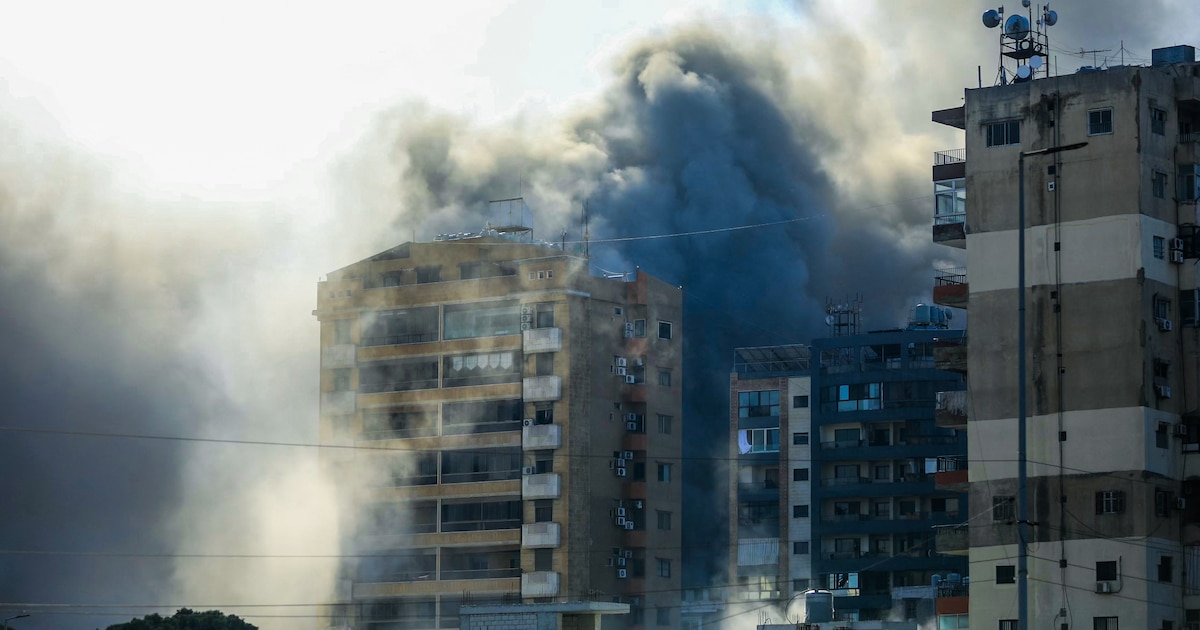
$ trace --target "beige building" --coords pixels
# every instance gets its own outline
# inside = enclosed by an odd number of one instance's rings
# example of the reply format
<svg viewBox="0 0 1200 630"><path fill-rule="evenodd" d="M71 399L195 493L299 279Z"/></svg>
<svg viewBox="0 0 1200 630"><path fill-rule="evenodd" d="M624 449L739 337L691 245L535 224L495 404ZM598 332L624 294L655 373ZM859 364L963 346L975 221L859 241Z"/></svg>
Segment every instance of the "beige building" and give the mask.
<svg viewBox="0 0 1200 630"><path fill-rule="evenodd" d="M458 628L460 605L600 601L631 604L630 614L606 616L605 627L677 626L680 595L682 292L641 272L617 278L591 276L587 258L490 230L480 235L454 235L426 243L406 243L333 272L318 287L317 316L321 323L321 441L332 446L325 454L342 487L344 548L349 551L338 601L349 603L332 623L371 630Z"/></svg>
<svg viewBox="0 0 1200 630"><path fill-rule="evenodd" d="M1017 611L1018 243L1019 229L1026 229L1028 493L1029 628L1195 628L1200 619L1200 538L1196 533L1200 445L1197 279L1197 175L1200 169L1200 69L1190 47L1155 50L1155 65L1097 70L965 91L965 106L934 112L933 120L965 131L965 150L939 153L934 168L938 206L933 240L966 249L967 267L941 273L935 292L936 302L970 310L967 351L947 347L939 359L966 368L970 398L953 403L969 428L970 538L970 628L1016 628ZM1024 152L1025 226L1018 225L1019 163ZM1087 146L1049 155L1028 153L1078 143Z"/></svg>

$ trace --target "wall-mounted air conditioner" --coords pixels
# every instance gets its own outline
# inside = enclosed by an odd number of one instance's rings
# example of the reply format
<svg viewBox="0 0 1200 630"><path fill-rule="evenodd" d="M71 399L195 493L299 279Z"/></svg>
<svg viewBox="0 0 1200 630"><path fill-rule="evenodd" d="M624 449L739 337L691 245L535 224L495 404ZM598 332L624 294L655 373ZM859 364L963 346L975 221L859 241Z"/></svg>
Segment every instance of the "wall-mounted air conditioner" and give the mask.
<svg viewBox="0 0 1200 630"><path fill-rule="evenodd" d="M1173 329L1173 324L1172 320L1164 318L1156 318L1156 323L1161 331L1168 332Z"/></svg>
<svg viewBox="0 0 1200 630"><path fill-rule="evenodd" d="M633 432L637 431L638 429L638 424L635 422L628 422L627 425L627 430Z"/></svg>
<svg viewBox="0 0 1200 630"><path fill-rule="evenodd" d="M626 508L620 507L622 508L617 508L617 516L622 517L626 516Z"/></svg>
<svg viewBox="0 0 1200 630"><path fill-rule="evenodd" d="M1174 435L1178 437L1187 437L1189 433L1188 426L1184 424L1175 424L1173 431Z"/></svg>
<svg viewBox="0 0 1200 630"><path fill-rule="evenodd" d="M632 556L632 551L630 550L624 550L623 552L623 556L628 559L633 557Z"/></svg>
<svg viewBox="0 0 1200 630"><path fill-rule="evenodd" d="M630 520L626 520L625 525L624 524L625 529L631 531L635 529L635 524L634 522Z"/></svg>
<svg viewBox="0 0 1200 630"><path fill-rule="evenodd" d="M1183 239L1179 238L1173 238L1171 242L1171 249L1180 251L1184 249L1184 243Z"/></svg>
<svg viewBox="0 0 1200 630"><path fill-rule="evenodd" d="M624 557L620 557L616 559L616 565L619 567L625 567L627 563L626 559Z"/></svg>
<svg viewBox="0 0 1200 630"><path fill-rule="evenodd" d="M1100 581L1096 583L1096 593L1108 594L1113 592L1111 583L1107 581Z"/></svg>
<svg viewBox="0 0 1200 630"><path fill-rule="evenodd" d="M1186 499L1181 497L1180 498L1176 498L1175 503L1175 508L1181 510L1186 509Z"/></svg>
<svg viewBox="0 0 1200 630"><path fill-rule="evenodd" d="M532 466L522 467L522 473L525 475L531 475L536 474L536 467Z"/></svg>
<svg viewBox="0 0 1200 630"><path fill-rule="evenodd" d="M1170 399L1172 394L1171 386L1161 385L1155 385L1156 393L1159 398Z"/></svg>
<svg viewBox="0 0 1200 630"><path fill-rule="evenodd" d="M1185 262L1185 257L1183 251L1179 250L1171 250L1171 263L1181 264Z"/></svg>
<svg viewBox="0 0 1200 630"><path fill-rule="evenodd" d="M617 476L619 477L623 477L627 476L627 469L622 467L617 469Z"/></svg>
<svg viewBox="0 0 1200 630"><path fill-rule="evenodd" d="M629 375L625 376L625 383L628 384L634 384L635 382L635 377L632 375Z"/></svg>
<svg viewBox="0 0 1200 630"><path fill-rule="evenodd" d="M534 419L530 418L526 418L524 419L523 420L523 426L530 427L528 426L533 426L534 422Z"/></svg>
<svg viewBox="0 0 1200 630"><path fill-rule="evenodd" d="M634 457L633 451L625 450L627 451L622 451L622 458L626 460L632 460Z"/></svg>
<svg viewBox="0 0 1200 630"><path fill-rule="evenodd" d="M640 500L636 500L635 503L635 508L638 509L642 509L643 507L643 502Z"/></svg>
<svg viewBox="0 0 1200 630"><path fill-rule="evenodd" d="M623 357L617 357L616 360L616 365L620 367L626 367L627 365L627 359Z"/></svg>
<svg viewBox="0 0 1200 630"><path fill-rule="evenodd" d="M620 376L626 376L627 372L627 368L625 367L617 367L616 370L616 374Z"/></svg>
<svg viewBox="0 0 1200 630"><path fill-rule="evenodd" d="M617 574L618 579L623 579L627 578L627 569L618 569Z"/></svg>

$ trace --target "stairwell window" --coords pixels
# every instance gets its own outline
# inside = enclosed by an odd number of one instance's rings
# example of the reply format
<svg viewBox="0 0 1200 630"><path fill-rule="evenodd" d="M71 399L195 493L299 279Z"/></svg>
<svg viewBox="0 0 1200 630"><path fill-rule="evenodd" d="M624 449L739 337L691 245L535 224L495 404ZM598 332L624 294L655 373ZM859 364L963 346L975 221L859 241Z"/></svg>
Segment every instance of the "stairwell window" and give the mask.
<svg viewBox="0 0 1200 630"><path fill-rule="evenodd" d="M1151 133L1158 135L1165 135L1165 125L1167 117L1167 111L1164 109L1156 107L1151 107L1150 111Z"/></svg>
<svg viewBox="0 0 1200 630"><path fill-rule="evenodd" d="M1095 494L1095 510L1097 515L1106 514L1116 514L1123 513L1125 509L1125 493L1122 491L1100 491Z"/></svg>
<svg viewBox="0 0 1200 630"><path fill-rule="evenodd" d="M995 584L1011 584L1015 583L1015 565L997 565L995 568Z"/></svg>
<svg viewBox="0 0 1200 630"><path fill-rule="evenodd" d="M1113 112L1111 107L1109 108L1096 109L1088 111L1088 136L1113 134Z"/></svg>
<svg viewBox="0 0 1200 630"><path fill-rule="evenodd" d="M1015 521L1015 497L1011 496L994 496L992 500L992 522L1010 523Z"/></svg>
<svg viewBox="0 0 1200 630"><path fill-rule="evenodd" d="M986 126L986 143L988 147L1020 144L1020 120L1010 120L992 123Z"/></svg>

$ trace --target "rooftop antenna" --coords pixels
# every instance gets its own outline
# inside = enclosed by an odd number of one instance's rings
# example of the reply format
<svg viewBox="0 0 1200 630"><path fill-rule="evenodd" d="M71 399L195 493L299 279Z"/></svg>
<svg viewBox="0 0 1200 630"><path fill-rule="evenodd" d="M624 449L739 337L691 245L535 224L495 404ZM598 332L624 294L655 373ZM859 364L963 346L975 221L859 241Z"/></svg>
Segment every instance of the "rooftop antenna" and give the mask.
<svg viewBox="0 0 1200 630"><path fill-rule="evenodd" d="M585 257L590 257L590 246L589 223L589 200L585 199L583 206L584 213L583 214L583 229L584 249Z"/></svg>
<svg viewBox="0 0 1200 630"><path fill-rule="evenodd" d="M857 295L852 298L847 298L840 302L835 302L827 297L825 323L830 328L832 336L836 337L856 335L860 332L862 300L861 296Z"/></svg>
<svg viewBox="0 0 1200 630"><path fill-rule="evenodd" d="M985 28L995 28L1003 25L1000 31L1000 53L997 74L997 85L1026 82L1037 78L1039 74L1045 77L1050 77L1050 65L1046 63L1049 48L1048 27L1055 25L1058 19L1057 13L1051 9L1048 3L1035 6L1031 0L1021 0L1022 8L1026 9L1025 16L1016 11L1005 19L1003 6L985 11L981 17Z"/></svg>

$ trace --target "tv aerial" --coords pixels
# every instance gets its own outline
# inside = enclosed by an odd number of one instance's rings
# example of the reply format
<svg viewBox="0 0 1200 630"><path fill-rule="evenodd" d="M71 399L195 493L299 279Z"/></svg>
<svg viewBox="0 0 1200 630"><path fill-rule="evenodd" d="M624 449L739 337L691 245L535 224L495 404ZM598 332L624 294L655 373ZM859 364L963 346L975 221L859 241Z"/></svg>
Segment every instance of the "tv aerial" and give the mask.
<svg viewBox="0 0 1200 630"><path fill-rule="evenodd" d="M1000 42L1001 46L997 85L1026 82L1036 78L1039 74L1049 77L1049 65L1047 61L1049 49L1048 36L1048 27L1055 25L1059 19L1048 3L1035 5L1031 0L1020 0L1024 13L1016 12L1006 17L1003 6L985 11L982 15L982 21L985 27L990 29L1000 27Z"/></svg>

